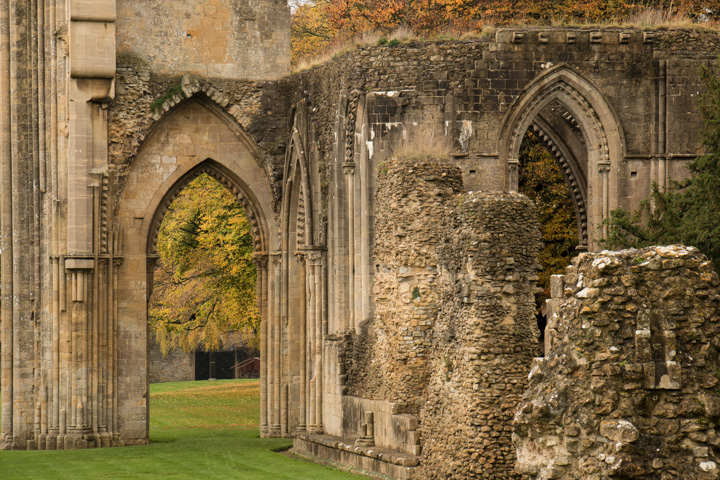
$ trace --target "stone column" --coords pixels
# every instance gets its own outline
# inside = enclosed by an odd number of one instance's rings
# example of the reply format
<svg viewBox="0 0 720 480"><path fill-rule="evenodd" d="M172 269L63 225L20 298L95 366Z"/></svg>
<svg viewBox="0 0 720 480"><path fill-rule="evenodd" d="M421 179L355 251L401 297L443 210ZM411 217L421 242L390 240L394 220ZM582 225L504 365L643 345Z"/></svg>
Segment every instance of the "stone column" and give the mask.
<svg viewBox="0 0 720 480"><path fill-rule="evenodd" d="M307 262L307 289L308 363L310 367L309 392L308 431L315 434L323 433L322 406L323 384L323 370L322 353L324 335L323 322L326 310L325 301L325 252L318 247L309 247L306 251L305 257Z"/></svg>
<svg viewBox="0 0 720 480"><path fill-rule="evenodd" d="M2 239L3 251L2 284L3 305L2 314L2 433L0 448L37 448L37 436L40 432L42 394L41 387L40 355L42 351L41 296L41 266L43 262L39 253L41 238L40 228L39 133L38 115L41 101L37 87L40 71L44 71L44 60L38 56L38 45L45 40L44 32L38 29L38 2L0 1L0 110L0 144L2 187Z"/></svg>
<svg viewBox="0 0 720 480"><path fill-rule="evenodd" d="M348 302L347 323L346 328L351 329L355 329L355 235L355 174L355 162L344 162L343 167L347 199L347 220L348 230L347 235L348 243L347 266L348 277L347 293Z"/></svg>
<svg viewBox="0 0 720 480"><path fill-rule="evenodd" d="M302 269L298 279L302 284L301 291L305 290L306 305L304 305L304 310L299 316L301 320L300 330L299 355L300 380L299 391L299 406L297 432L303 433L307 431L308 406L308 360L310 357L308 348L309 328L308 320L310 309L307 300L310 296L310 285L307 280L308 270L306 266L306 256L304 251L297 251L295 254Z"/></svg>
<svg viewBox="0 0 720 480"><path fill-rule="evenodd" d="M508 185L507 187L509 192L517 192L519 188L519 159L512 159L508 161Z"/></svg>
<svg viewBox="0 0 720 480"><path fill-rule="evenodd" d="M269 426L268 437L281 437L281 413L280 409L282 389L281 352L282 339L281 330L281 308L282 252L271 252L269 258L268 277L268 290L270 310L268 316L269 320L268 329L268 346L270 362L268 369L268 407L267 407Z"/></svg>
<svg viewBox="0 0 720 480"><path fill-rule="evenodd" d="M74 0L69 3L68 41L69 45L68 149L65 168L66 178L67 217L64 260L58 265L67 280L65 291L58 290L59 295L65 295L66 313L54 321L61 322L60 333L69 329L69 344L64 354L67 369L62 369L66 385L59 390L60 412L57 447L64 449L109 446L116 431L110 415L114 409L115 377L117 371L113 370L115 357L114 304L100 302L106 292L117 288L112 277L115 264L111 254L102 253L100 238L108 223L103 207L104 177L107 167L107 106L114 96L115 52L115 0L88 1Z"/></svg>
<svg viewBox="0 0 720 480"><path fill-rule="evenodd" d="M267 402L268 396L268 322L269 322L267 305L268 299L268 254L264 252L254 254L254 258L257 274L257 296L258 308L261 320L260 347L260 355L261 359L260 368L260 377L261 381L260 394L260 432L262 437L268 435L268 406Z"/></svg>
<svg viewBox="0 0 720 480"><path fill-rule="evenodd" d="M603 237L607 237L608 226L603 224L604 220L609 218L610 204L610 172L611 168L609 163L601 163L598 168L601 182L601 216L598 224L602 226L602 233Z"/></svg>
<svg viewBox="0 0 720 480"><path fill-rule="evenodd" d="M2 203L0 207L0 233L2 237L3 253L6 261L2 263L2 303L6 307L2 309L0 366L2 393L0 436L0 447L9 448L12 443L13 425L13 344L12 291L13 279L12 262L7 260L13 258L12 239L12 203L11 199L12 183L11 106L11 72L10 13L8 3L3 1L0 7L0 47L0 181L2 190Z"/></svg>
<svg viewBox="0 0 720 480"><path fill-rule="evenodd" d="M657 82L657 137L656 152L659 164L658 169L657 182L661 190L665 189L668 183L667 158L667 68L668 70L667 60L659 60L657 66L658 71Z"/></svg>

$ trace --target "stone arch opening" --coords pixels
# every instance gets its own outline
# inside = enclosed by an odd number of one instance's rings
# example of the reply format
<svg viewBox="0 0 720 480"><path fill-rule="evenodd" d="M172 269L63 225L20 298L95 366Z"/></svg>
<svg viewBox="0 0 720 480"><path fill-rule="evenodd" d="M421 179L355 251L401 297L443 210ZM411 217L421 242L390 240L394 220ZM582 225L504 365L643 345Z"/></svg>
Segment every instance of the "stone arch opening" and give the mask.
<svg viewBox="0 0 720 480"><path fill-rule="evenodd" d="M169 207L177 197L190 183L201 175L206 174L213 178L230 191L237 199L244 209L251 227L254 249L255 253L267 251L269 241L267 223L262 221L257 199L248 188L247 184L221 164L209 158L193 168L179 179L166 193L157 207L149 228L147 243L147 251L149 256L157 254L157 237L164 217Z"/></svg>
<svg viewBox="0 0 720 480"><path fill-rule="evenodd" d="M138 444L147 441L147 422L148 404L146 374L147 342L147 312L154 265L157 259L156 242L161 222L170 204L189 183L203 173L210 175L231 191L244 208L252 229L254 257L257 270L257 296L261 322L261 338L265 338L268 314L273 313L272 304L280 293L276 280L280 273L269 269L268 257L280 247L273 206L275 197L258 149L234 119L208 97L198 94L176 105L154 124L127 172L115 211L115 221L119 231L140 233L124 236L123 261L118 270L117 301L119 305L118 322L118 338L119 378L123 383L125 393L118 403L119 417L123 419L126 436L138 439ZM261 339L261 358L267 359L268 349ZM267 385L261 385L261 389L265 394Z"/></svg>
<svg viewBox="0 0 720 480"><path fill-rule="evenodd" d="M571 128L577 125L570 113L559 104L546 106L546 116L540 114L531 125L527 132L532 132L554 158L567 185L575 209L576 217L579 250L586 250L588 245L587 168L587 156L581 130ZM551 119L546 118L547 114L554 116L559 115L568 120L567 126L560 123L557 118ZM574 130L578 135L566 131Z"/></svg>
<svg viewBox="0 0 720 480"><path fill-rule="evenodd" d="M547 304L546 300L550 298L551 276L564 273L566 268L577 254L580 243L583 238L582 224L578 205L582 206L583 199L577 191L573 192L567 174L562 167L569 169L560 151L549 142L547 137L543 138L543 130L530 127L524 138L519 157L519 192L529 197L536 205L536 217L541 227L542 246L539 251L537 259L542 268L537 272L537 288L534 293L535 301L535 316L540 334L540 344L544 345L544 332L547 321Z"/></svg>
<svg viewBox="0 0 720 480"><path fill-rule="evenodd" d="M178 182L179 191L172 190L172 200L156 213L160 221L159 234L151 230L148 251L157 253L156 262L148 268L148 374L150 382L219 378L235 378L233 366L248 357L258 356L259 320L256 301L257 271L251 255L263 240L258 238L258 224L251 220L236 191L204 164L191 173L201 172L189 182ZM170 346L170 356L161 356L162 345ZM177 335L165 327L181 328L181 333ZM192 349L194 353L184 353L185 349Z"/></svg>
<svg viewBox="0 0 720 480"><path fill-rule="evenodd" d="M581 249L596 249L598 240L604 235L602 222L617 205L617 191L618 187L617 168L624 157L624 136L617 116L599 90L588 80L566 67L560 66L551 69L541 75L530 84L517 99L504 119L498 150L502 161L506 166L507 190L518 191L518 156L523 137L529 129L537 133L548 146L561 168L570 188L576 208Z"/></svg>

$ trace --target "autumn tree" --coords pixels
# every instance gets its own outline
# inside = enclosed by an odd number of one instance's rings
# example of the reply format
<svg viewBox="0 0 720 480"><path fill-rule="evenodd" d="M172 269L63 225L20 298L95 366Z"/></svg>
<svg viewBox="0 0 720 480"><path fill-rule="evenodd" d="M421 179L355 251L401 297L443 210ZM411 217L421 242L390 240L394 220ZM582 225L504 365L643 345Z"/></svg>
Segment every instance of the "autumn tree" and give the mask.
<svg viewBox="0 0 720 480"><path fill-rule="evenodd" d="M543 290L536 295L537 308L541 311L550 293L550 275L564 273L565 268L576 254L576 248L579 244L575 209L570 194L569 188L555 159L534 133L528 132L523 140L519 157L520 163L519 190L535 202L538 212L538 219L541 227L543 246L537 257L543 269L539 272L539 285Z"/></svg>
<svg viewBox="0 0 720 480"><path fill-rule="evenodd" d="M150 329L154 332L164 353L173 348L181 348L187 351L201 348L211 351L241 342L251 346L256 343L260 319L256 304L256 272L252 256L253 250L249 224L242 207L228 190L208 175L201 175L187 186L171 205L163 220L157 242L159 258L149 310Z"/></svg>
<svg viewBox="0 0 720 480"><path fill-rule="evenodd" d="M323 51L335 41L338 33L337 29L330 21L328 8L330 0L317 0L312 2L292 2L291 33L291 57L294 66L304 58L312 57Z"/></svg>

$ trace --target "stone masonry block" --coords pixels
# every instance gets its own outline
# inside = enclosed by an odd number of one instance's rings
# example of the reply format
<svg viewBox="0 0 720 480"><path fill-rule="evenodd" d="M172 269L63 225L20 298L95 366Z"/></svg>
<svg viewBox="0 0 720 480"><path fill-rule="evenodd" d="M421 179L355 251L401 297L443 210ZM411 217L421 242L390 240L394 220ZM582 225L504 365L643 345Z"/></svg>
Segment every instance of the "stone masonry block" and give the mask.
<svg viewBox="0 0 720 480"><path fill-rule="evenodd" d="M551 298L561 298L563 295L563 283L564 275L551 275L550 280Z"/></svg>
<svg viewBox="0 0 720 480"><path fill-rule="evenodd" d="M72 0L70 7L71 20L80 21L109 22L114 22L116 19L116 0Z"/></svg>
<svg viewBox="0 0 720 480"><path fill-rule="evenodd" d="M71 21L70 30L70 56L71 76L77 78L113 78L116 70L115 35L115 24L110 22Z"/></svg>

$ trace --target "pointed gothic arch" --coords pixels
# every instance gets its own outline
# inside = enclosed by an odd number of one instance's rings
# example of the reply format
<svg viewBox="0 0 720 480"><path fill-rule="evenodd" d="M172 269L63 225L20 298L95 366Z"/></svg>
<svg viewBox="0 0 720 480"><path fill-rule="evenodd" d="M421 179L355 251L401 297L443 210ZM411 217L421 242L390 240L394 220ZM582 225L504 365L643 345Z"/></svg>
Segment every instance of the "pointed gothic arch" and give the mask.
<svg viewBox="0 0 720 480"><path fill-rule="evenodd" d="M586 152L580 152L568 146L562 133L556 131L550 123L539 115L531 124L530 128L547 150L555 159L565 180L575 208L578 234L578 249L587 249L588 241L587 191L587 167L586 163L587 157Z"/></svg>
<svg viewBox="0 0 720 480"><path fill-rule="evenodd" d="M276 333L272 340L277 347L287 347L286 361L270 372L270 382L273 386L272 395L279 399L281 408L269 418L268 432L272 436L286 436L295 432L323 433L322 408L323 378L323 337L326 314L326 254L316 220L316 210L312 207L320 202L317 181L312 171L312 153L308 147L311 143L307 120L307 101L301 98L297 103L292 113L291 135L286 151L282 189L283 197L281 210L282 252L282 286L284 293L281 306L282 316L287 319L281 335L297 341L284 340Z"/></svg>
<svg viewBox="0 0 720 480"><path fill-rule="evenodd" d="M257 295L261 319L261 337L266 338L270 317L279 313L275 305L279 296L279 264L269 261L280 248L280 239L274 212L275 195L262 157L253 140L225 109L205 93L200 92L177 102L162 115L157 116L126 174L124 185L114 211L116 223L120 231L138 233L124 236L123 247L124 260L118 267L117 301L118 305L118 353L120 373L129 400L118 406L120 417L126 419L123 429L135 438L147 438L147 407L139 408L137 398L147 398L145 375L146 370L147 308L155 262L157 234L168 207L186 185L203 173L207 173L233 192L243 206L251 226L258 277ZM260 354L267 360L268 347L263 340ZM268 387L264 384L261 389L266 393Z"/></svg>
<svg viewBox="0 0 720 480"><path fill-rule="evenodd" d="M147 255L157 255L157 237L164 217L169 207L186 186L202 174L207 174L216 180L231 192L243 207L249 223L250 223L253 242L253 249L255 253L267 252L270 241L268 223L263 217L263 212L256 196L246 183L236 174L223 165L212 159L208 158L197 162L191 162L176 171L168 181L172 185L168 188L160 188L151 202L148 208L154 214L144 217L150 221L144 221L140 236L147 239Z"/></svg>
<svg viewBox="0 0 720 480"><path fill-rule="evenodd" d="M506 165L506 186L509 191L516 191L518 187L518 156L523 137L532 124L542 131L541 112L555 101L566 109L584 139L586 156L585 165L578 164L578 155L562 155L567 164L561 166L572 191L584 192L584 195L573 195L579 223L586 233L588 248L597 248L597 240L602 234L598 230L613 208L617 208L618 168L625 155L624 133L618 117L600 91L590 80L564 66L558 66L545 72L528 85L514 103L504 118L498 148L501 162ZM567 142L558 136L552 140L556 146ZM587 171L585 181L577 174L581 170ZM584 210L587 219L581 219Z"/></svg>

